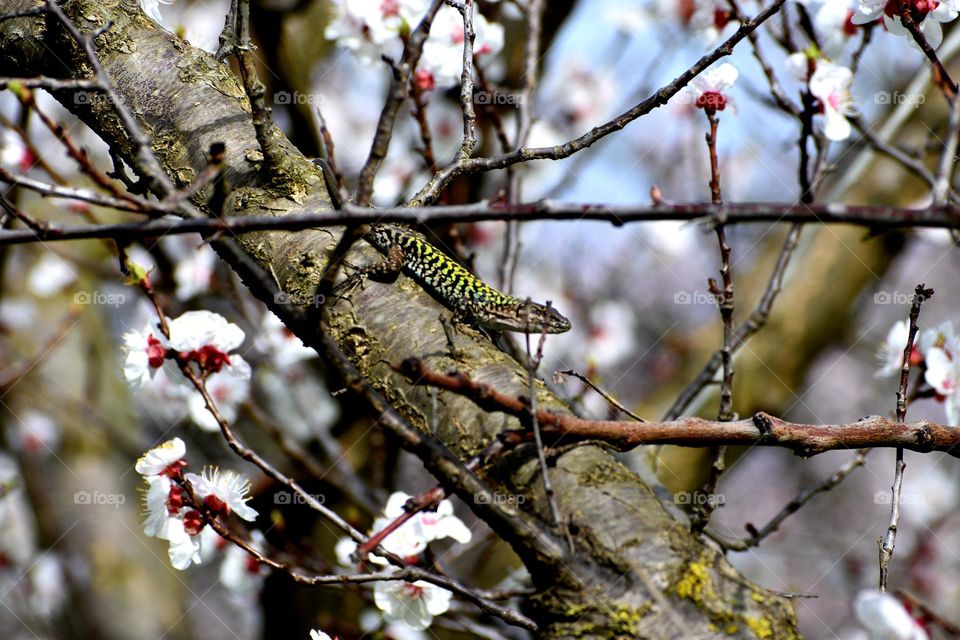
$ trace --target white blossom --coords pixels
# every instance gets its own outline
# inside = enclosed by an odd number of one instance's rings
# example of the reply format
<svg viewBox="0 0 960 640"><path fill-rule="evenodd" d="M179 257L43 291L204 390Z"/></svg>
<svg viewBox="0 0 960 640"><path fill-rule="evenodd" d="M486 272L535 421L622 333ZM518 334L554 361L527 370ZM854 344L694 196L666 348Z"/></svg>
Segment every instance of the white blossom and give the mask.
<svg viewBox="0 0 960 640"><path fill-rule="evenodd" d="M472 533L460 519L454 515L453 504L448 500L444 500L439 503L435 512L423 511L417 513L386 537L381 544L384 549L395 555L405 558L416 557L424 551L430 542L447 538L451 538L463 544L471 541ZM381 531L405 514L404 505L412 496L402 492L395 492L389 498L383 514L375 520L371 529L371 535ZM348 566L352 564L351 556L357 548L356 542L349 538L343 538L336 545L335 552L341 564ZM389 561L372 553L369 558L370 562L386 566Z"/></svg>
<svg viewBox="0 0 960 640"><path fill-rule="evenodd" d="M850 87L854 78L850 69L822 60L817 63L817 67L809 81L810 92L819 100L823 108L823 125L824 133L829 140L840 141L847 139L851 134L851 126L847 117L855 114Z"/></svg>
<svg viewBox="0 0 960 640"><path fill-rule="evenodd" d="M710 45L718 39L732 19L732 15L729 4L724 0L693 0L695 7L690 20L690 26L703 34L706 44Z"/></svg>
<svg viewBox="0 0 960 640"><path fill-rule="evenodd" d="M228 424L236 421L239 407L249 397L251 372L249 364L239 355L232 355L230 364L218 372L208 376L205 382L207 393L214 402L217 410ZM187 409L191 419L197 426L206 431L214 432L220 429L219 423L207 406L203 395L195 389L191 389L186 400Z"/></svg>
<svg viewBox="0 0 960 640"><path fill-rule="evenodd" d="M234 596L242 596L259 591L267 571L265 566L257 562L255 558L242 548L234 544L229 544L226 548L219 572L220 581ZM265 541L263 534L259 530L253 529L251 533L250 545L261 553L264 549Z"/></svg>
<svg viewBox="0 0 960 640"><path fill-rule="evenodd" d="M201 245L193 253L178 261L174 271L174 279L176 283L176 297L181 300L186 300L199 294L206 293L209 289L214 276L217 257L214 251L207 245Z"/></svg>
<svg viewBox="0 0 960 640"><path fill-rule="evenodd" d="M927 640L928 636L926 632L909 614L899 600L892 595L875 590L865 590L858 593L853 606L855 615L860 625L867 630L870 640Z"/></svg>
<svg viewBox="0 0 960 640"><path fill-rule="evenodd" d="M34 410L27 410L21 414L18 421L16 435L16 443L21 450L33 454L39 454L45 452L50 452L58 446L60 439L60 428L56 421L48 415Z"/></svg>
<svg viewBox="0 0 960 640"><path fill-rule="evenodd" d="M184 570L192 565L201 563L200 551L201 547L199 536L194 536L187 532L183 521L178 518L169 518L166 522L164 530L158 537L169 542L168 554L173 567L179 570Z"/></svg>
<svg viewBox="0 0 960 640"><path fill-rule="evenodd" d="M166 349L156 336L155 327L149 324L143 331L130 330L123 337L125 353L123 367L123 374L128 383L135 389L142 388L150 382L152 378L163 364Z"/></svg>
<svg viewBox="0 0 960 640"><path fill-rule="evenodd" d="M960 394L957 389L960 385L960 340L953 338L941 346L935 346L928 349L924 354L926 369L924 376L926 381L944 401L948 424L960 427Z"/></svg>
<svg viewBox="0 0 960 640"><path fill-rule="evenodd" d="M380 581L374 585L374 601L388 622L401 621L413 629L422 630L430 626L434 617L445 613L449 608L452 592L423 581L411 583L403 581Z"/></svg>
<svg viewBox="0 0 960 640"><path fill-rule="evenodd" d="M447 87L459 84L462 70L464 39L463 19L458 10L445 5L437 14L428 39L424 46L420 68L430 73L435 84L440 87ZM472 19L475 35L473 49L475 58L482 63L498 54L503 49L504 39L504 31L501 25L488 22L482 14L476 12Z"/></svg>
<svg viewBox="0 0 960 640"><path fill-rule="evenodd" d="M822 52L826 57L834 59L840 56L848 39L855 33L856 26L850 22L854 13L849 2L837 0L827 0L822 2L813 17L813 23L814 29L817 34Z"/></svg>
<svg viewBox="0 0 960 640"><path fill-rule="evenodd" d="M172 517L168 509L168 505L172 483L169 477L164 475L146 477L148 489L144 497L144 504L146 515L143 525L145 535L152 537L161 537L166 529L167 521Z"/></svg>
<svg viewBox="0 0 960 640"><path fill-rule="evenodd" d="M894 323L881 345L877 355L881 365L875 377L887 377L901 370L903 353L909 338L909 324L905 320Z"/></svg>
<svg viewBox="0 0 960 640"><path fill-rule="evenodd" d="M186 455L185 444L181 438L177 437L171 440L164 442L148 451L139 458L134 469L143 476L153 476L162 474L172 465L179 463Z"/></svg>
<svg viewBox="0 0 960 640"><path fill-rule="evenodd" d="M0 165L10 169L18 169L24 173L28 170L33 159L28 149L20 135L11 129L4 129L0 135Z"/></svg>
<svg viewBox="0 0 960 640"><path fill-rule="evenodd" d="M229 322L218 314L207 311L188 311L168 323L170 335L168 345L173 349L182 353L197 351L205 347L214 347L225 354L240 346L245 337L244 332L235 324Z"/></svg>
<svg viewBox="0 0 960 640"><path fill-rule="evenodd" d="M208 507L225 515L232 513L245 520L253 522L259 513L245 503L249 500L250 483L243 475L230 471L222 471L216 467L208 467L203 470L202 475L190 473L185 474L185 479L189 481L198 497L202 499Z"/></svg>
<svg viewBox="0 0 960 640"><path fill-rule="evenodd" d="M260 332L256 338L256 345L259 350L270 357L271 361L277 369L282 371L301 361L317 357L316 351L304 345L300 338L290 331L274 313L266 311L263 316L260 327Z"/></svg>
<svg viewBox="0 0 960 640"><path fill-rule="evenodd" d="M709 112L723 111L727 106L734 107L732 98L727 92L734 84L739 76L738 70L731 63L724 63L706 70L690 81L689 85L685 87L684 94L692 104Z"/></svg>
<svg viewBox="0 0 960 640"><path fill-rule="evenodd" d="M76 280L77 274L69 262L53 253L46 252L29 272L27 279L27 287L32 294L45 298L61 293L65 288Z"/></svg>
<svg viewBox="0 0 960 640"><path fill-rule="evenodd" d="M143 11L153 20L159 24L163 25L163 20L159 8L159 4L172 4L173 0L140 0L140 5Z"/></svg>

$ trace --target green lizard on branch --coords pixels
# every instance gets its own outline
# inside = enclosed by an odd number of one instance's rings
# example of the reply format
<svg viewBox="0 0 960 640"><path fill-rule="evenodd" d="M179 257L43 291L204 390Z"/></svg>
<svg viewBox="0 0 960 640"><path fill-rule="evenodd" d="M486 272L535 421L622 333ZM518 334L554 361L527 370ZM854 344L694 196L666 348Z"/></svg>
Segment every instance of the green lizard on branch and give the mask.
<svg viewBox="0 0 960 640"><path fill-rule="evenodd" d="M422 234L404 226L392 224L372 224L363 238L386 256L382 264L363 268L353 274L343 286L353 286L364 277L390 282L403 271L442 304L463 318L475 320L479 325L489 330L556 334L570 330L571 322L548 303L542 304L502 293L471 273L468 269L429 242ZM334 207L340 209L338 189L326 161L315 160L322 170Z"/></svg>

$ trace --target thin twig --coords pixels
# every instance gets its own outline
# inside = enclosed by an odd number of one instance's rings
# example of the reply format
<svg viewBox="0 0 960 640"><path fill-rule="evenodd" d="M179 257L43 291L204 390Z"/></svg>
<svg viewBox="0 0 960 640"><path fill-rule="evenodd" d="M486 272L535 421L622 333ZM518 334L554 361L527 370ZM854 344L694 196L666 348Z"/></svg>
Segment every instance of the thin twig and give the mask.
<svg viewBox="0 0 960 640"><path fill-rule="evenodd" d="M476 115L474 105L474 83L473 72L474 56L473 51L475 36L473 21L473 0L464 0L462 5L457 4L457 9L461 14L463 22L464 36L460 99L463 121L463 140L455 156L454 163L472 157L477 142L476 121Z"/></svg>
<svg viewBox="0 0 960 640"><path fill-rule="evenodd" d="M885 536L878 540L880 570L878 587L880 591L886 591L889 564L894 550L900 515L900 497L905 466L903 447L897 447L894 479L892 488L890 520ZM933 289L926 288L920 283L916 288L909 316L909 330L908 339L903 351L900 382L897 394L896 425L904 425L907 408L907 389L911 364L911 357L915 338L918 331L918 321L921 305L934 294Z"/></svg>
<svg viewBox="0 0 960 640"><path fill-rule="evenodd" d="M709 279L709 289L717 300L722 327L721 361L723 371L718 418L721 422L734 419L733 409L732 390L734 371L733 360L733 343L735 339L733 326L734 300L734 287L731 270L731 248L727 240L724 225L720 224L715 227L721 258L720 273L723 285L722 290L714 278ZM726 445L721 445L716 448L708 479L699 492L707 499L696 503L691 518L691 530L702 533L718 503L716 496L719 481L725 467ZM706 138L709 153L711 174L710 183L712 202L716 205L723 204L719 164L716 146L719 118L709 108L706 112L709 128Z"/></svg>
<svg viewBox="0 0 960 640"><path fill-rule="evenodd" d="M944 67L932 45L928 41L914 18L911 0L895 0L902 25L910 32L914 40L924 54L932 64L933 82L941 89L948 101L957 95L958 87Z"/></svg>
<svg viewBox="0 0 960 640"><path fill-rule="evenodd" d="M757 546L772 534L779 530L784 521L803 507L817 495L830 491L841 483L858 468L862 466L870 449L860 449L855 454L853 458L842 466L828 478L815 486L801 491L774 516L768 523L758 530L750 524L746 525L750 536L737 540L727 540L710 530L705 531L706 535L719 544L723 549L731 551L745 551Z"/></svg>
<svg viewBox="0 0 960 640"><path fill-rule="evenodd" d="M586 376L572 369L560 371L555 372L555 376L569 375L575 377L581 381L586 385L593 390L618 410L624 413L639 422L646 422L646 420L631 411L610 394L606 392L594 383Z"/></svg>
<svg viewBox="0 0 960 640"><path fill-rule="evenodd" d="M250 0L239 0L238 11L236 15L237 43L233 50L236 56L244 89L250 103L252 114L252 122L257 140L263 155L263 161L259 169L267 175L276 167L281 165L285 157L285 153L274 134L274 129L269 110L265 101L266 88L257 75L250 34Z"/></svg>
<svg viewBox="0 0 960 640"><path fill-rule="evenodd" d="M538 460L553 526L558 527L560 523L559 511L556 504L554 492L548 471L546 457L543 445L540 428L537 418L537 405L536 372L542 360L544 343L547 334L544 330L540 337L535 357L531 352L530 337L530 331L536 330L538 327L529 326L529 313L528 315L528 326L525 332L526 364L528 377L529 405L529 414ZM573 553L573 545L570 541L570 549ZM527 305L532 304L528 298ZM551 303L547 301L548 308Z"/></svg>

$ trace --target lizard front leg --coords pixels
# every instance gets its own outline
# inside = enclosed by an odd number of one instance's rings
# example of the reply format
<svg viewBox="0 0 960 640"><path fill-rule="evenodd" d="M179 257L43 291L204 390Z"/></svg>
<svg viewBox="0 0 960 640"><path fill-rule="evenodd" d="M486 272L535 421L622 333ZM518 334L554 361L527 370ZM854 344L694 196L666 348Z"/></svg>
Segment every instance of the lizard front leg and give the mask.
<svg viewBox="0 0 960 640"><path fill-rule="evenodd" d="M403 267L405 260L402 248L397 245L391 246L383 260L378 263L359 268L334 289L340 298L358 287L362 287L364 279L368 278L378 282L391 283L397 279Z"/></svg>

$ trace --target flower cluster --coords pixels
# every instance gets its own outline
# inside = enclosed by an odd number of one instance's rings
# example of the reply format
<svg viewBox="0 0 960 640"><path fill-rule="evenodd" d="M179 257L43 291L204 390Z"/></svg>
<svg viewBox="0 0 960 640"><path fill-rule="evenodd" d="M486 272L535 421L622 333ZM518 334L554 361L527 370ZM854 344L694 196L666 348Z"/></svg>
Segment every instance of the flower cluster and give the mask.
<svg viewBox="0 0 960 640"><path fill-rule="evenodd" d="M151 383L169 403L184 405L195 423L203 429L214 431L218 429L217 421L207 409L203 398L181 371L180 366L186 367L204 381L209 394L216 400L218 409L229 422L235 418L237 406L249 395L250 366L240 355L231 352L241 345L246 335L240 328L217 314L205 311L190 311L168 322L169 337L162 331L158 321L149 322L142 331L130 331L124 335L126 354L123 367L124 376L134 389L142 389Z"/></svg>
<svg viewBox="0 0 960 640"><path fill-rule="evenodd" d="M231 471L222 472L214 467L204 469L202 475L184 473L186 450L184 442L178 437L149 450L137 462L134 469L143 476L148 486L144 500L146 513L144 528L146 535L168 541L170 562L174 568L181 570L200 563L203 534L216 539L216 535L205 522L206 516L199 511L199 506L192 503L190 492L202 503L209 517L226 517L233 513L244 520L253 521L259 514L247 505L249 482L242 476Z"/></svg>
<svg viewBox="0 0 960 640"><path fill-rule="evenodd" d="M382 55L394 56L410 33L426 14L429 4L426 0L335 0L336 14L326 28L325 37L353 51L363 63L372 64L380 60ZM421 90L454 86L458 83L462 69L464 38L463 20L458 10L445 5L436 16L413 79ZM482 14L476 13L473 23L475 33L474 52L476 60L482 63L496 56L503 47L504 31L501 25L488 22Z"/></svg>
<svg viewBox="0 0 960 640"><path fill-rule="evenodd" d="M423 581L411 583L397 580L377 581L374 586L374 603L382 611L386 622L401 621L412 629L421 630L428 628L434 617L447 612L452 594L447 590ZM430 542L447 538L463 543L468 543L473 535L462 521L453 514L453 504L448 500L443 500L434 512L420 512L388 535L381 544L384 549L403 558L410 564L415 564ZM383 530L391 523L405 514L404 506L411 496L398 491L390 496L382 516L376 519L371 530L371 535ZM345 537L336 545L336 552L341 565L350 566L354 564L351 557L356 549L357 543ZM372 554L369 560L387 570L388 560Z"/></svg>
<svg viewBox="0 0 960 640"><path fill-rule="evenodd" d="M922 331L913 346L910 356L911 365L920 367L923 371L923 379L938 401L944 402L948 424L960 426L960 352L960 339L956 334L952 323L946 321L937 328ZM909 324L905 321L900 321L891 328L881 347L879 354L881 366L876 375L880 377L893 375L901 370L903 356L909 337Z"/></svg>
<svg viewBox="0 0 960 640"><path fill-rule="evenodd" d="M856 12L851 19L853 24L865 24L881 19L884 26L891 34L907 36L913 45L917 46L910 32L903 24L902 20L905 10L923 34L928 44L934 48L938 47L942 41L942 29L939 24L951 21L957 17L960 10L960 0L859 0Z"/></svg>

